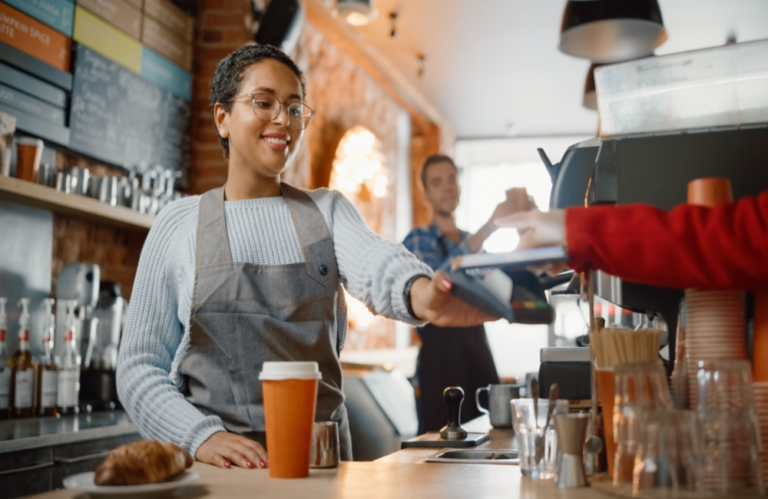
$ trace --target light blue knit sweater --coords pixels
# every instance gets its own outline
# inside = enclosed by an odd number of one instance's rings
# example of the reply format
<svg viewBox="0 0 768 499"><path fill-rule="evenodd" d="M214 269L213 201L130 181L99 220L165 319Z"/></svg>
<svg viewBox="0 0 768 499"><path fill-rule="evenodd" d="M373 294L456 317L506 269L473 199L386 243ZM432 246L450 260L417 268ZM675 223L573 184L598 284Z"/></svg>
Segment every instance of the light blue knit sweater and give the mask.
<svg viewBox="0 0 768 499"><path fill-rule="evenodd" d="M195 240L200 196L183 198L167 206L158 216L143 247L120 348L117 376L117 386L120 399L132 420L144 437L177 443L194 456L198 447L216 431L226 431L219 417L206 417L182 396L183 380L177 369L189 343L189 322L195 274ZM403 296L404 286L411 277L420 274L432 275L432 271L409 253L402 245L387 241L373 233L355 207L340 192L323 189L309 193L321 211L331 231L341 282L350 294L364 302L373 313L417 325L407 311ZM299 241L283 197L270 198L225 202L226 225L233 261L261 265L278 265L302 263L304 259ZM346 335L347 322L346 311L340 305L338 325L340 338Z"/></svg>

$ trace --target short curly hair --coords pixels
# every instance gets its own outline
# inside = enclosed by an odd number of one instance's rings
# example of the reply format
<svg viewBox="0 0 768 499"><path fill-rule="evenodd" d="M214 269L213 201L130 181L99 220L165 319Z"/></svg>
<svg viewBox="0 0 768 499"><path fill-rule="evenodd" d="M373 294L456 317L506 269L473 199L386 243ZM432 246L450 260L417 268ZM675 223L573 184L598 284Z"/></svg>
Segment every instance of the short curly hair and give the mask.
<svg viewBox="0 0 768 499"><path fill-rule="evenodd" d="M220 103L227 112L231 112L233 102L232 99L236 96L247 69L253 64L266 59L273 59L286 65L292 70L299 80L301 88L302 96L306 96L306 84L304 75L292 59L281 50L271 45L246 45L235 50L219 62L215 71L211 85L210 109L213 116L215 104ZM225 152L225 157L229 157L229 144L228 139L218 135L218 128L216 128L219 141Z"/></svg>

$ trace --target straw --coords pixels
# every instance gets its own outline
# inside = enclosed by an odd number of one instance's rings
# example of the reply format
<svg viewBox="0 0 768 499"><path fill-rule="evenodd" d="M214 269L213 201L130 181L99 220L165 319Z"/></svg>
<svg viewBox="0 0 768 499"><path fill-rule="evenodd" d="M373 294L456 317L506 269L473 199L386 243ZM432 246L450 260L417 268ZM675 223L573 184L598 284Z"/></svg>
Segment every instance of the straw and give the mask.
<svg viewBox="0 0 768 499"><path fill-rule="evenodd" d="M661 330L647 329L635 330L606 328L590 333L590 339L596 363L599 368L612 368L619 365L650 361L658 358L661 339Z"/></svg>

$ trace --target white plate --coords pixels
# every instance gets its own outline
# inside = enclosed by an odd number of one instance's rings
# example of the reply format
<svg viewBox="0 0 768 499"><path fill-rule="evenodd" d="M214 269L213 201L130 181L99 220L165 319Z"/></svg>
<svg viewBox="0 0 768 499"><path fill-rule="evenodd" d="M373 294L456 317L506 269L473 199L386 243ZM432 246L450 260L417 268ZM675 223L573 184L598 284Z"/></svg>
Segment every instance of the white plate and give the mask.
<svg viewBox="0 0 768 499"><path fill-rule="evenodd" d="M110 496L132 497L137 496L152 495L177 489L181 487L193 484L198 481L200 477L198 473L190 472L184 472L178 475L169 481L152 484L127 486L99 486L94 483L94 472L85 472L64 478L63 484L65 488L83 491L95 496L99 496L103 497Z"/></svg>

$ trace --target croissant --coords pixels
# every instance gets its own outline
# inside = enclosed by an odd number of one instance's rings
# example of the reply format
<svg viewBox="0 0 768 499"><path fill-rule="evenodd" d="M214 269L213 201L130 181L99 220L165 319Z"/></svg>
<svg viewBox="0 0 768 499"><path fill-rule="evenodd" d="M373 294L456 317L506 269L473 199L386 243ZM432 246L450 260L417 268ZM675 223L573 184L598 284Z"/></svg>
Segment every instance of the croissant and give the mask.
<svg viewBox="0 0 768 499"><path fill-rule="evenodd" d="M163 443L152 440L140 440L119 447L112 451L102 463L95 469L94 484L111 486L120 485L138 485L162 482L180 473L193 464L193 459L187 452L175 444L171 443Z"/></svg>

